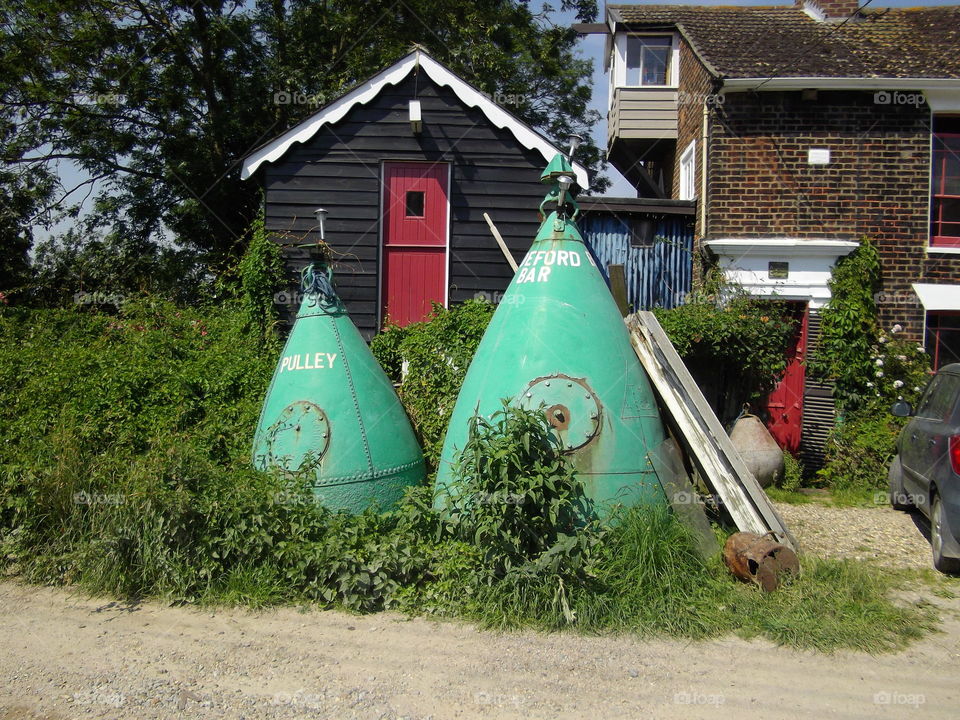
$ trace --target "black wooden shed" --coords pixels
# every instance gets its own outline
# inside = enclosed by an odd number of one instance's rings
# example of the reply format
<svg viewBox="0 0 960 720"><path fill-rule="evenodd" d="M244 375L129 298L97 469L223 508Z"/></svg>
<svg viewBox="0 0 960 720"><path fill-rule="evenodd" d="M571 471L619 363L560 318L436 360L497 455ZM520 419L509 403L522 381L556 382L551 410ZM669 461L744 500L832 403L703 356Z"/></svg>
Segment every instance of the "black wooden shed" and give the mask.
<svg viewBox="0 0 960 720"><path fill-rule="evenodd" d="M494 298L505 290L513 274L482 214L488 212L517 260L523 257L539 227L538 208L546 189L538 180L544 167L560 149L482 92L419 49L251 153L243 162L243 178L258 177L264 185L266 228L280 243L311 242L320 237L316 209L326 209L326 241L335 256L336 287L355 323L368 339L388 318L403 325L424 318L434 301L446 305L480 295ZM287 247L285 253L292 275L310 261L310 251ZM588 186L587 170L575 164L576 182ZM293 301L287 314L297 310Z"/></svg>

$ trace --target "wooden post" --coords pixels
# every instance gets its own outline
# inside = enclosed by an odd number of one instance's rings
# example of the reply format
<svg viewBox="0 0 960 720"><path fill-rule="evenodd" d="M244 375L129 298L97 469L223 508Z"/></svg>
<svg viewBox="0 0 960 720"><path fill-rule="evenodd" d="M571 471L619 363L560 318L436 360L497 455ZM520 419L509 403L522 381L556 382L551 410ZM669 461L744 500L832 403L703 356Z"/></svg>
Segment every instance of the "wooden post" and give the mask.
<svg viewBox="0 0 960 720"><path fill-rule="evenodd" d="M629 313L629 308L624 267L622 264L610 264L608 267L608 273L610 281L610 289L622 316L626 317Z"/></svg>
<svg viewBox="0 0 960 720"><path fill-rule="evenodd" d="M483 215L502 252L515 273L518 269L518 266L516 262L489 215L485 211Z"/></svg>

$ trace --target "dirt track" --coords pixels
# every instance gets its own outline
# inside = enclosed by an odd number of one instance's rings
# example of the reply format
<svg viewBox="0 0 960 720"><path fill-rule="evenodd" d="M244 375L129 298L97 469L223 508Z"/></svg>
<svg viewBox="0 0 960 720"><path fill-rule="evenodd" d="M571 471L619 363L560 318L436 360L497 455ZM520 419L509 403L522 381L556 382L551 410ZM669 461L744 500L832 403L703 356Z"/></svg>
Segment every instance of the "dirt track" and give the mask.
<svg viewBox="0 0 960 720"><path fill-rule="evenodd" d="M847 653L828 656L778 649L767 643L734 639L697 643L521 633L504 635L479 631L465 624L410 620L391 614L357 617L339 613L285 609L256 614L237 610L210 612L152 604L126 606L56 590L0 582L0 719L133 718L515 718L798 718L957 717L960 698L956 669L960 660L960 625L954 611L947 614L944 631L902 653L877 657Z"/></svg>

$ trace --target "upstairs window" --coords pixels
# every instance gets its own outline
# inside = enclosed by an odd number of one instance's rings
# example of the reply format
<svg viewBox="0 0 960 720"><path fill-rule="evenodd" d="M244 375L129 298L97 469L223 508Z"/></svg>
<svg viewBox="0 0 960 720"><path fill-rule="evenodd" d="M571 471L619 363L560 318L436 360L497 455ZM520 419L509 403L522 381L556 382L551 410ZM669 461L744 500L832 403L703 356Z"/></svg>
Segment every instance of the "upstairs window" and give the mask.
<svg viewBox="0 0 960 720"><path fill-rule="evenodd" d="M670 75L670 60L672 53L673 40L671 36L630 36L626 40L626 71L625 86L667 86Z"/></svg>
<svg viewBox="0 0 960 720"><path fill-rule="evenodd" d="M932 142L931 233L931 244L935 246L960 247L960 117L935 117Z"/></svg>

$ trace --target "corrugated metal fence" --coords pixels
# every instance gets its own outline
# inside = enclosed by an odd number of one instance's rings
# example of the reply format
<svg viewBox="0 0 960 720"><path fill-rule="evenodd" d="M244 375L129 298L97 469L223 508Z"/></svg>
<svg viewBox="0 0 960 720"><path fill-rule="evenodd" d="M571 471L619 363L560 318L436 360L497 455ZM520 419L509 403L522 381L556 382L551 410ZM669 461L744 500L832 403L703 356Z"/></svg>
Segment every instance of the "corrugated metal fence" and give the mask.
<svg viewBox="0 0 960 720"><path fill-rule="evenodd" d="M608 283L608 264L622 264L625 270L628 300L634 310L648 310L656 307L671 308L681 305L691 289L693 232L690 220L683 216L661 216L654 219L655 227L651 244L644 246L633 246L632 239L634 234L631 220L625 217L599 213L588 213L579 224L582 233Z"/></svg>

